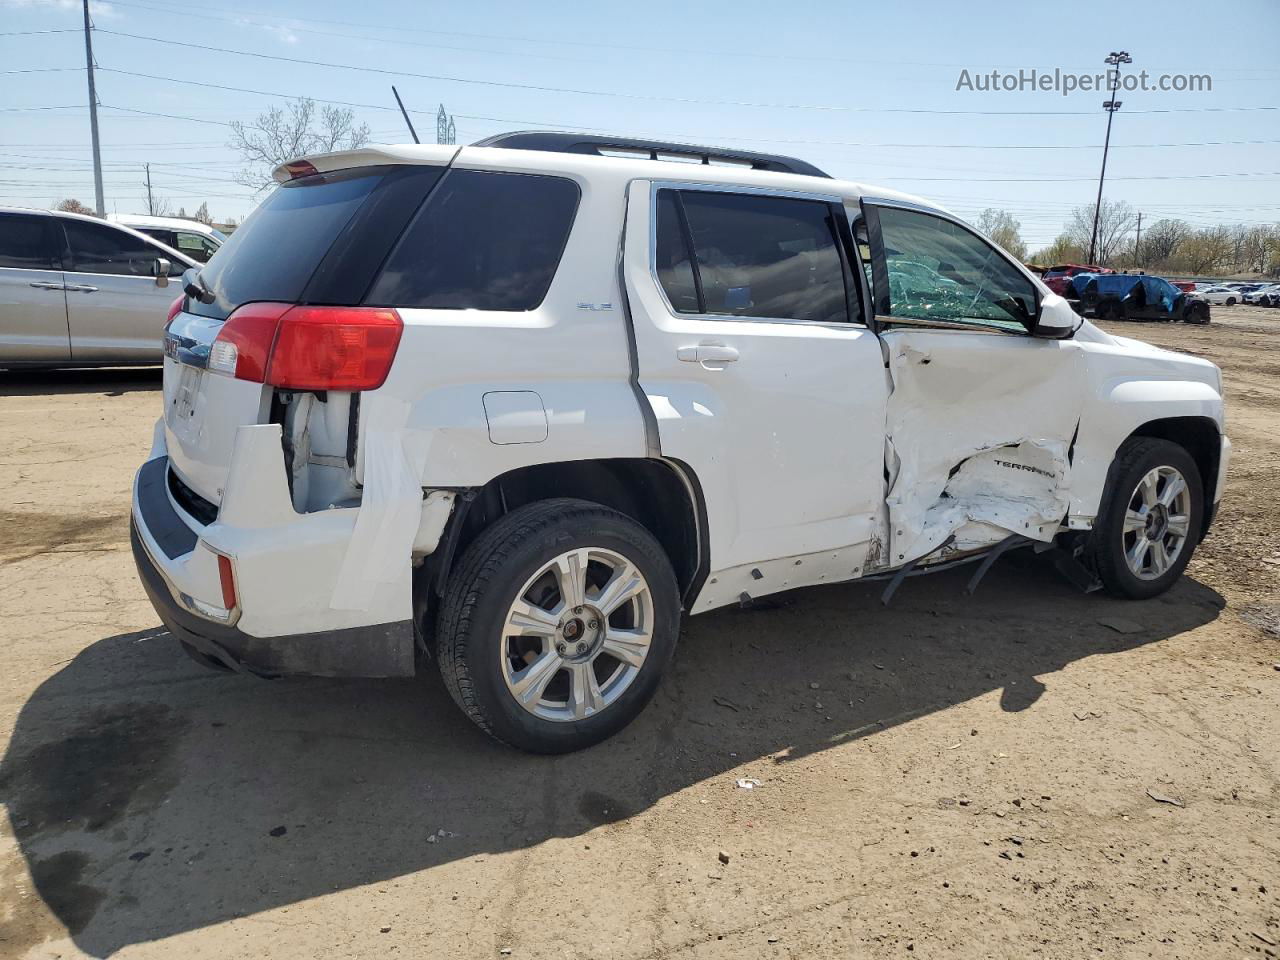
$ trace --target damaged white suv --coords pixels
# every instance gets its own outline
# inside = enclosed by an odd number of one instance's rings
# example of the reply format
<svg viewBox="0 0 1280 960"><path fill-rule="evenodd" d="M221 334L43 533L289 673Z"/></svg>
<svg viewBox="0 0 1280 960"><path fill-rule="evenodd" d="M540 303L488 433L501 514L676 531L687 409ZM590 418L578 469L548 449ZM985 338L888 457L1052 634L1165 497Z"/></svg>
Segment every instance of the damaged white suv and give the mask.
<svg viewBox="0 0 1280 960"><path fill-rule="evenodd" d="M1179 577L1216 511L1228 459L1220 375L1214 364L1102 333L975 229L927 201L827 176L801 160L683 145L523 132L468 146L375 147L299 160L277 170L278 188L199 272L189 270L165 330L164 413L134 487L132 537L139 573L162 620L194 657L210 665L258 674L398 676L434 656L456 703L495 738L532 751L570 751L612 735L644 708L674 652L680 617L806 585L882 577L891 591L905 575L974 560L979 575L1010 546L1049 548L1078 583L1135 599L1157 595Z"/></svg>

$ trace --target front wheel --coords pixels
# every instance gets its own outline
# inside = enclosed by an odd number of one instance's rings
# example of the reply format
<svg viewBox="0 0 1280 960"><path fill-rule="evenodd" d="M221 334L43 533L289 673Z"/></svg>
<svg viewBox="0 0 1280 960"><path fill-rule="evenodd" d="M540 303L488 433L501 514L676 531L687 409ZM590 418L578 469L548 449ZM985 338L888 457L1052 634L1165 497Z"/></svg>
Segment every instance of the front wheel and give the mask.
<svg viewBox="0 0 1280 960"><path fill-rule="evenodd" d="M438 621L437 640L441 674L454 700L484 731L512 746L539 753L564 753L600 742L626 726L648 703L673 653L679 629L680 599L674 574L662 547L644 527L614 510L582 500L554 499L524 506L499 519L469 547L448 582Z"/></svg>
<svg viewBox="0 0 1280 960"><path fill-rule="evenodd" d="M1204 501L1201 477L1194 461L1185 449L1168 441L1152 438L1131 438L1120 447L1111 472L1111 483L1092 535L1093 552L1101 582L1111 595L1131 599L1146 599L1164 592L1181 576L1199 540L1204 520Z"/></svg>

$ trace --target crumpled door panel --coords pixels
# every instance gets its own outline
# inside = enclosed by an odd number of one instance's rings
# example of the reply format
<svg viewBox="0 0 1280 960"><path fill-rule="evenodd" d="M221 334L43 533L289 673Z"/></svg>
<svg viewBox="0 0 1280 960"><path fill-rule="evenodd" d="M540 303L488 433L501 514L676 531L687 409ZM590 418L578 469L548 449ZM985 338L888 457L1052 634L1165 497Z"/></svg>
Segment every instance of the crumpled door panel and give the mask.
<svg viewBox="0 0 1280 960"><path fill-rule="evenodd" d="M896 328L884 333L893 388L888 403L886 464L890 485L887 497L890 547L881 562L895 567L930 554L955 535L940 557L993 545L1013 533L1048 542L1068 511L1071 474L1069 450L1080 418L1083 385L1080 351L1069 341L1039 340L1027 337L937 328Z"/></svg>

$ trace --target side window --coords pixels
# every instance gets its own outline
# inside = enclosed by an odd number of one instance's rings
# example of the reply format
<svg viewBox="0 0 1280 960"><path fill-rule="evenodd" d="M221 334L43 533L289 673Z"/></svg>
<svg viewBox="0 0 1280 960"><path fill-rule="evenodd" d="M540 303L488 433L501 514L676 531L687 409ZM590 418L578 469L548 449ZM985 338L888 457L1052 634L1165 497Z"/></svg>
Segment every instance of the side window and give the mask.
<svg viewBox="0 0 1280 960"><path fill-rule="evenodd" d="M37 269L60 269L60 265L55 263L53 246L50 240L48 218L41 217L0 214L0 268Z"/></svg>
<svg viewBox="0 0 1280 960"><path fill-rule="evenodd" d="M677 192L661 190L658 203L659 278L675 310L726 316L841 322L849 320L846 279L833 205L820 201L761 195L680 190L671 203L663 203L663 195ZM696 308L689 299L689 284L679 260L677 230L683 230L692 249L692 280L698 302Z"/></svg>
<svg viewBox="0 0 1280 960"><path fill-rule="evenodd" d="M203 235L197 233L178 231L175 235L176 239L171 245L180 251L201 262L207 262L216 250L217 246Z"/></svg>
<svg viewBox="0 0 1280 960"><path fill-rule="evenodd" d="M1025 333L1033 322L1036 298L1034 285L993 247L956 223L929 214L883 206L878 210L888 279L891 316L969 324Z"/></svg>
<svg viewBox="0 0 1280 960"><path fill-rule="evenodd" d="M158 229L134 227L140 232L168 246L174 246L175 238L173 231L164 229Z"/></svg>
<svg viewBox="0 0 1280 960"><path fill-rule="evenodd" d="M672 190L661 190L658 195L657 212L656 259L655 265L660 283L674 310L684 313L701 313L694 271L678 195Z"/></svg>
<svg viewBox="0 0 1280 960"><path fill-rule="evenodd" d="M567 242L579 198L578 184L569 179L551 176L452 170L442 179L401 237L365 300L366 304L428 308L524 311L535 309L546 295Z"/></svg>
<svg viewBox="0 0 1280 960"><path fill-rule="evenodd" d="M72 255L72 269L77 272L150 277L154 275L154 260L164 255L161 249L123 231L103 225L68 219L63 221Z"/></svg>

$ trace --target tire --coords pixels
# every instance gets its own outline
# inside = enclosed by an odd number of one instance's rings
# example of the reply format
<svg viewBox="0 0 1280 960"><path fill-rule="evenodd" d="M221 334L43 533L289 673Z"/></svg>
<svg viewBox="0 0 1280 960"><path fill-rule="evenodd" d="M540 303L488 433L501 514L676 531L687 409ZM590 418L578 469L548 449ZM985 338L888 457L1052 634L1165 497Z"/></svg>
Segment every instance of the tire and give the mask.
<svg viewBox="0 0 1280 960"><path fill-rule="evenodd" d="M1092 536L1091 551L1103 586L1112 596L1129 599L1147 599L1167 591L1182 574L1200 538L1204 520L1203 483L1194 460L1184 448L1163 439L1130 438L1120 447L1109 473L1109 484ZM1184 487L1161 516L1148 505L1169 493L1173 472L1182 478ZM1152 497L1143 497L1142 483L1153 474L1157 477ZM1176 518L1185 516L1185 532L1178 542ZM1143 529L1136 529L1139 515L1147 522ZM1137 546L1143 538L1148 542L1145 549ZM1131 562L1137 556L1141 573ZM1161 570L1160 556L1168 560ZM1176 541L1176 552L1169 556Z"/></svg>
<svg viewBox="0 0 1280 960"><path fill-rule="evenodd" d="M1196 303L1191 305L1185 316L1185 322L1195 324L1204 325L1210 323L1210 312L1209 308L1206 304Z"/></svg>
<svg viewBox="0 0 1280 960"><path fill-rule="evenodd" d="M488 528L467 550L449 577L436 625L437 649L441 676L454 701L481 729L508 745L536 753L564 753L588 747L612 736L637 716L652 697L677 643L681 603L674 571L660 544L644 527L617 511L583 500L563 498L537 502L512 511ZM643 587L610 608L607 584L634 585L637 572ZM579 606L572 606L554 566L562 558L567 565L562 576L577 584ZM626 648L635 663L616 658L609 650ZM526 694L528 707L517 700L517 690ZM647 646L639 645L647 630Z"/></svg>
<svg viewBox="0 0 1280 960"><path fill-rule="evenodd" d="M1102 321L1124 321L1126 318L1124 307L1120 304L1113 301L1106 301L1097 308L1098 319Z"/></svg>
<svg viewBox="0 0 1280 960"><path fill-rule="evenodd" d="M1224 304L1227 306L1234 306L1237 302L1234 297L1228 297Z"/></svg>

